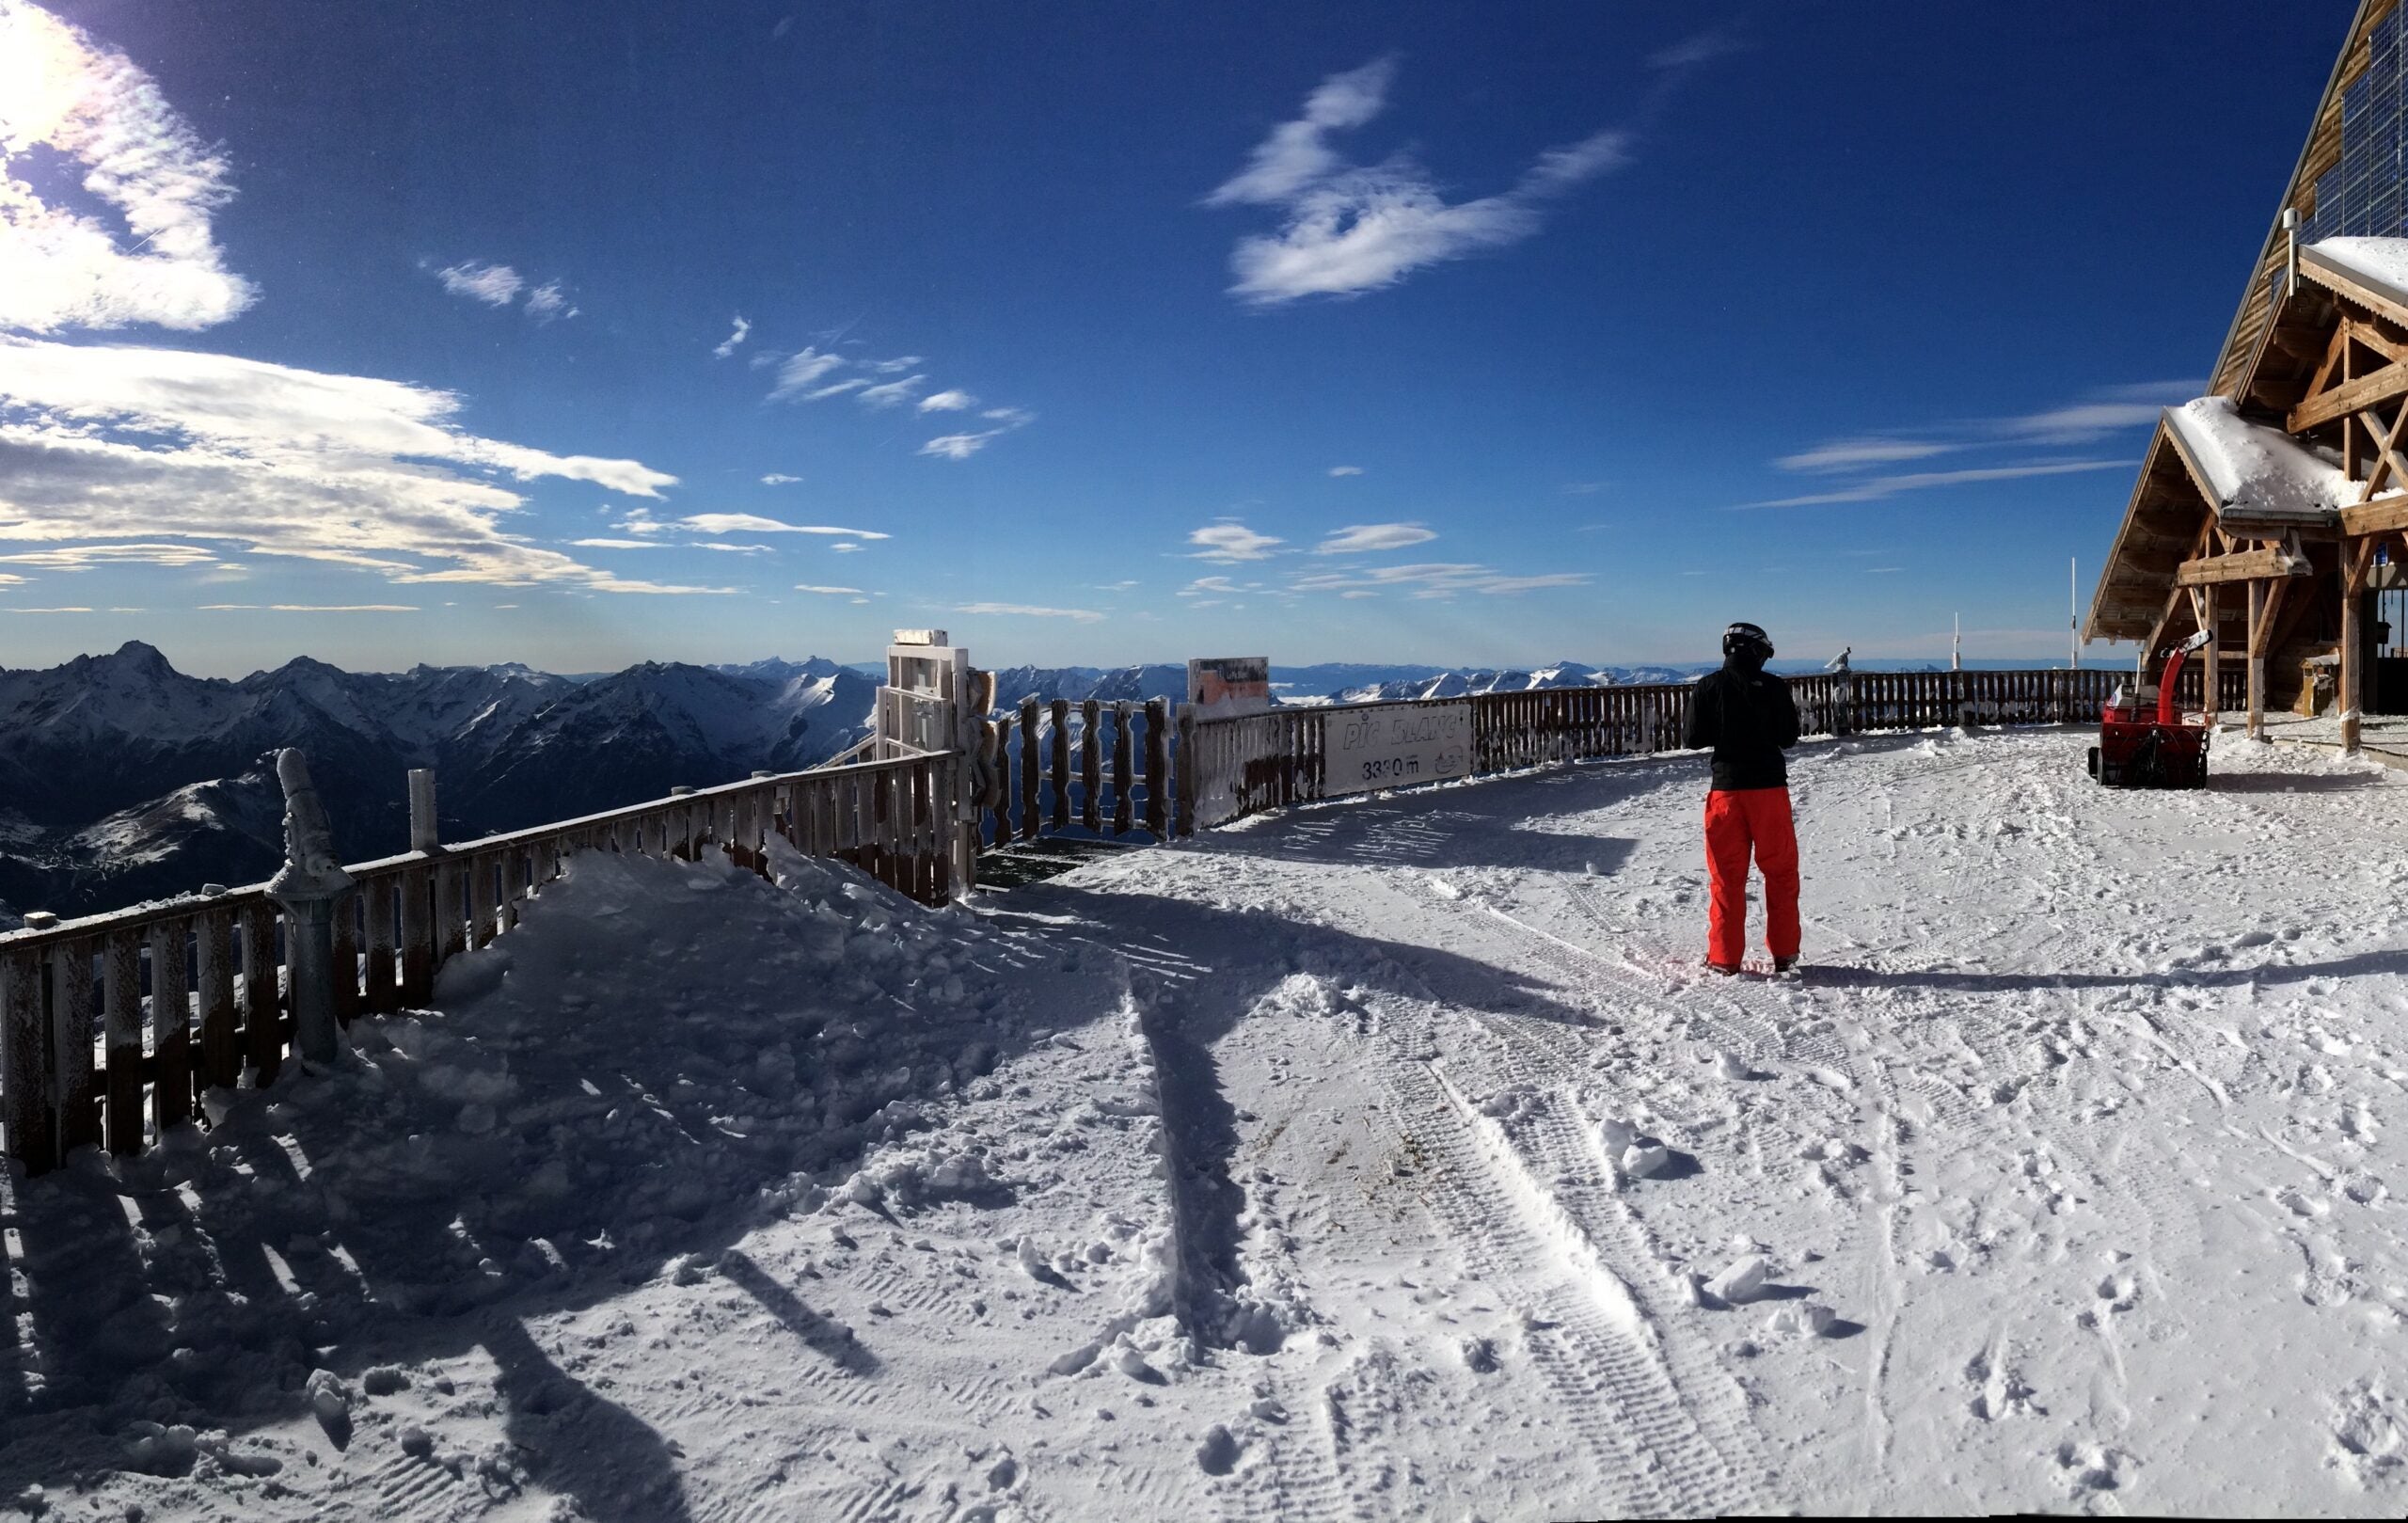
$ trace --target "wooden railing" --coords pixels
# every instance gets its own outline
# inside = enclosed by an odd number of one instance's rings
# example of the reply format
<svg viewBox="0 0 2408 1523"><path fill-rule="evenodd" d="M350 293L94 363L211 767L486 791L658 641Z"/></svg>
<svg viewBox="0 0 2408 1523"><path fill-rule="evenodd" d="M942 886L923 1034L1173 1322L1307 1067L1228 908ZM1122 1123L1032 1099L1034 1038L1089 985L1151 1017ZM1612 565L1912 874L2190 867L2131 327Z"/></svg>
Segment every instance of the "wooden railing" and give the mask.
<svg viewBox="0 0 2408 1523"><path fill-rule="evenodd" d="M1051 834L1076 833L1107 840L1144 833L1158 841L1169 840L1173 832L1171 771L1175 748L1167 701L1045 700L1033 696L1023 699L1017 713L980 723L978 770L985 783L977 801L981 845L997 848Z"/></svg>
<svg viewBox="0 0 2408 1523"><path fill-rule="evenodd" d="M102 1143L117 1153L139 1152L166 1129L190 1118L207 1088L270 1083L293 1050L292 988L283 912L263 885L0 934L0 1118L7 1151L35 1173L55 1166L72 1147ZM738 864L767 873L766 840L774 833L803 854L844 861L926 904L945 904L953 892L949 808L961 781L962 758L942 754L752 779L575 819L351 866L352 887L335 903L333 1006L340 1022L426 1001L442 962L514 926L524 901L556 880L577 851L600 850L689 859L715 846Z"/></svg>
<svg viewBox="0 0 2408 1523"><path fill-rule="evenodd" d="M1209 828L1265 810L1324 797L1326 724L1332 715L1357 716L1367 707L1469 704L1473 717L1470 774L1477 776L1564 761L1650 754L1682 749L1692 684L1569 689L1487 694L1413 705L1303 708L1194 724L1191 766L1182 757L1180 771L1182 808L1192 807L1196 828ZM2115 672L2085 669L1849 674L1789 678L1804 734L1831 736L1975 724L2036 724L2092 722L2123 675Z"/></svg>

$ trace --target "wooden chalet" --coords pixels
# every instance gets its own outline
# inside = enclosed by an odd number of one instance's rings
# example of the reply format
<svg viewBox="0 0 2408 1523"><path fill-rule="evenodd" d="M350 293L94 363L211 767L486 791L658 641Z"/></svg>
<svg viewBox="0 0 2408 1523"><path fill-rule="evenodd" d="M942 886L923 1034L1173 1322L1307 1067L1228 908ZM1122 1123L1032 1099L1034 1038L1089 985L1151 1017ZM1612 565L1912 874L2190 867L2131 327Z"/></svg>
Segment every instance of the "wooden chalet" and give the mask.
<svg viewBox="0 0 2408 1523"><path fill-rule="evenodd" d="M2249 733L2263 735L2268 708L2338 713L2342 745L2355 750L2363 713L2408 711L2408 680L2377 680L2375 592L2408 580L2408 18L2400 0L2362 0L2283 205L2213 372L2212 393L2162 416L2090 607L2084 638L2140 641L2144 674L2158 651L2203 627L2210 631L2204 691L2212 709L2222 660L2246 661Z"/></svg>

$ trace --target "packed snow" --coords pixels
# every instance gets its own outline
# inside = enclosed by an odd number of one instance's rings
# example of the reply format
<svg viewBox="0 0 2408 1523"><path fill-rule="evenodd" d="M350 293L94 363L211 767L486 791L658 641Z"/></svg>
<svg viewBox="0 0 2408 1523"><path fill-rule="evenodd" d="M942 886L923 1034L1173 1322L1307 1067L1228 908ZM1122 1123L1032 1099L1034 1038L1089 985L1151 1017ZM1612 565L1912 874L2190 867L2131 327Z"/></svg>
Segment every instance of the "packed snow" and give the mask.
<svg viewBox="0 0 2408 1523"><path fill-rule="evenodd" d="M2408 1123L2408 866L2370 846L2408 831L2408 778L2305 749L2225 743L2203 792L2108 793L2083 776L2081 734L2055 730L1810 743L1795 763L1808 914L1804 977L1703 978L1702 765L1694 756L1598 765L1291 811L931 913L835 867L778 854L772 883L726 865L584 855L506 937L447 966L430 1008L354 1026L355 1058L213 1106L219 1122L124 1165L87 1153L7 1200L15 1338L0 1366L0 1503L70 1518L1555 1518L1630 1514L2057 1511L2398 1516L2408 1502L2408 1266L2386 1139Z"/></svg>
<svg viewBox="0 0 2408 1523"><path fill-rule="evenodd" d="M2294 520L2304 525L2329 523L2341 507L2358 502L2364 488L2345 473L2337 458L2301 444L2282 430L2241 419L2230 399L2210 395L2167 410L2165 417L2218 497L2217 507L2252 519Z"/></svg>
<svg viewBox="0 0 2408 1523"><path fill-rule="evenodd" d="M2347 236L2325 239L2310 246L2308 251L2322 257L2379 293L2408 304L2408 239L2383 237Z"/></svg>

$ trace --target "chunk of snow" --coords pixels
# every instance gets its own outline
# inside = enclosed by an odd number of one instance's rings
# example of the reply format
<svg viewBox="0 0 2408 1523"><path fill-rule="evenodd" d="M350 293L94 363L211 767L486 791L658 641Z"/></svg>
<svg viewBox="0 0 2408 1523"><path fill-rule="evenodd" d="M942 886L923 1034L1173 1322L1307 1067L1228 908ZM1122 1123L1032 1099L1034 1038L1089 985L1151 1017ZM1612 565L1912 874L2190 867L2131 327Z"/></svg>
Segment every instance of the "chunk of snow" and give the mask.
<svg viewBox="0 0 2408 1523"><path fill-rule="evenodd" d="M1726 1303L1735 1305L1753 1299L1759 1294L1766 1281L1770 1267L1764 1257L1751 1254L1735 1261L1707 1282L1705 1288L1715 1297Z"/></svg>
<svg viewBox="0 0 2408 1523"><path fill-rule="evenodd" d="M2167 411L2168 424L2218 499L2216 508L2256 519L2289 519L2321 524L2357 499L2360 489L2324 452L2305 447L2280 430L2242 419L2229 399L2210 395Z"/></svg>

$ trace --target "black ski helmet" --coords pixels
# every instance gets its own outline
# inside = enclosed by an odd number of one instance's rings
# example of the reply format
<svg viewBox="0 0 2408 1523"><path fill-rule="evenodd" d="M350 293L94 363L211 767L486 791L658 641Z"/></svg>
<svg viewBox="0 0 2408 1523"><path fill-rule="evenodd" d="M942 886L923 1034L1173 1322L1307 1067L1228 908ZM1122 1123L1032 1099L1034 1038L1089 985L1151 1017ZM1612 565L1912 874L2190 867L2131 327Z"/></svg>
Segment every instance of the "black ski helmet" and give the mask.
<svg viewBox="0 0 2408 1523"><path fill-rule="evenodd" d="M1776 652L1766 632L1759 626L1740 620L1728 626L1723 634L1721 647L1723 655L1728 658L1746 652L1752 655L1759 662L1769 659Z"/></svg>

